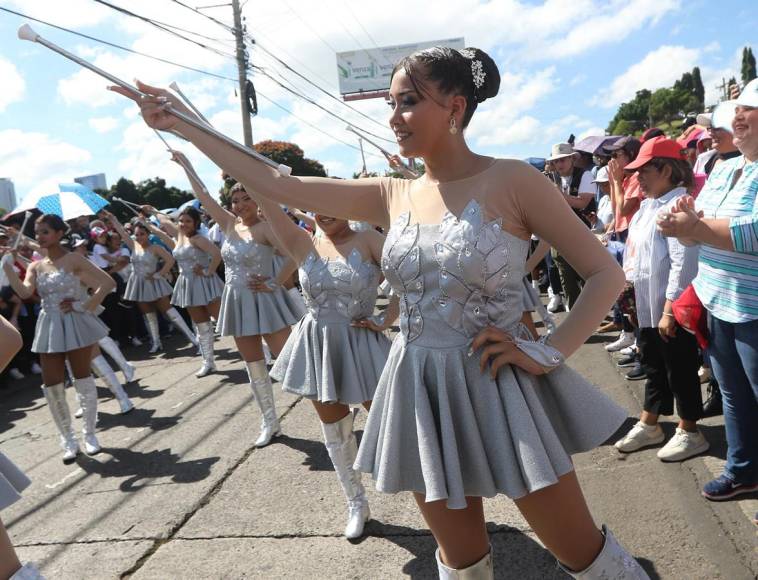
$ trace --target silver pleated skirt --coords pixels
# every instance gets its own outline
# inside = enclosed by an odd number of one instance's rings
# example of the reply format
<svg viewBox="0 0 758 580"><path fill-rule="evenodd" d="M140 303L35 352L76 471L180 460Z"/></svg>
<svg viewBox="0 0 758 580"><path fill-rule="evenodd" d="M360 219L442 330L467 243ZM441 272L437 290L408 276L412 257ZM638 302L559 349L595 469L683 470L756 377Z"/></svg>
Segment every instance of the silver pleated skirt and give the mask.
<svg viewBox="0 0 758 580"><path fill-rule="evenodd" d="M559 477L573 470L570 455L592 449L607 440L627 417L627 412L565 365L544 376L534 376L518 368L509 366L502 368L495 380L479 370L479 355L467 356L466 347L436 348L408 346L400 335L394 343L375 395L355 465L358 470L371 474L380 492L414 491L425 495L427 501L446 500L448 509L460 509L466 506L465 496L491 497L502 493L514 499L556 483Z"/></svg>
<svg viewBox="0 0 758 580"><path fill-rule="evenodd" d="M64 313L58 310L47 310L43 309L40 313L36 325L34 338L31 350L36 353L58 353L67 352L95 344L109 334L109 328L95 315L88 312L74 312Z"/></svg>
<svg viewBox="0 0 758 580"><path fill-rule="evenodd" d="M21 493L32 481L6 456L0 451L0 510L3 510L21 498Z"/></svg>
<svg viewBox="0 0 758 580"><path fill-rule="evenodd" d="M338 402L346 404L359 404L373 399L379 378L385 365L391 344L386 335L363 328L352 327L344 318L339 321L316 320L309 312L293 330L270 373L272 377L282 383L283 390L313 400L324 402Z"/></svg>
<svg viewBox="0 0 758 580"><path fill-rule="evenodd" d="M253 336L274 333L293 325L301 319L305 311L304 304L299 295L296 297L285 289L279 288L272 293L254 292L243 285L234 285L228 284L223 287L217 330L223 336Z"/></svg>
<svg viewBox="0 0 758 580"><path fill-rule="evenodd" d="M173 291L171 301L173 305L185 308L193 306L206 306L221 297L223 290L223 284L220 278L215 273L209 277L196 275L193 273L186 274L182 273L177 278Z"/></svg>
<svg viewBox="0 0 758 580"><path fill-rule="evenodd" d="M153 302L163 297L172 295L173 290L168 281L161 277L150 280L133 274L129 278L127 282L124 294L124 299L137 302Z"/></svg>

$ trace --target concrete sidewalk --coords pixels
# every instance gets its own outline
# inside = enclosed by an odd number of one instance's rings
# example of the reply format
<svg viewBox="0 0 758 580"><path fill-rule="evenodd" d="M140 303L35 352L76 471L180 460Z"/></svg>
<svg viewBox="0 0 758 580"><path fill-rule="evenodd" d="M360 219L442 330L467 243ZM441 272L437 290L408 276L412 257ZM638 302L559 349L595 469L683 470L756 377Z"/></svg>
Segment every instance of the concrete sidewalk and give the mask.
<svg viewBox="0 0 758 580"><path fill-rule="evenodd" d="M21 500L1 515L22 558L37 561L48 579L119 578L435 578L434 543L409 494L378 495L368 483L373 518L362 541L350 543L342 537L346 513L345 502L321 439L320 426L309 402L277 392L277 403L285 436L262 450L251 446L258 433L259 413L251 399L246 375L229 340L218 341L219 373L198 380L193 375L200 361L188 347L138 362L138 381L126 388L138 407L126 416L115 415L117 404L103 388L98 436L105 449L100 455L63 466L55 429L39 389L35 386L0 392L0 446L34 481ZM701 499L698 488L718 469L724 455L723 432L718 418L706 421L705 433L713 446L707 455L681 464L661 464L653 449L622 457L608 444L576 458L577 471L598 522L606 522L654 578L677 579L721 578L739 580L756 577L755 527L747 517L758 508L756 498L716 504ZM496 562L496 578L533 579L564 578L509 499L501 497L485 502ZM569 362L629 410L628 428L638 413L641 384L626 384L595 336ZM357 425L362 427L366 412L359 413Z"/></svg>

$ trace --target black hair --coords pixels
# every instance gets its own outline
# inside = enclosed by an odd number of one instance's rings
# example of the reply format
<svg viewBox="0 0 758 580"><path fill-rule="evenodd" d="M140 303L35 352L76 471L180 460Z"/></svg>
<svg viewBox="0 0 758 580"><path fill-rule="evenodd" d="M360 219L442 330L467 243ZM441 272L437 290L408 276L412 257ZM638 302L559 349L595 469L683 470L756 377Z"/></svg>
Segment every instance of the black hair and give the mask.
<svg viewBox="0 0 758 580"><path fill-rule="evenodd" d="M667 166L671 168L670 182L672 186L683 186L690 192L694 186L694 175L693 170L688 161L683 159L666 158L662 157L658 157L652 159L649 163L653 166L660 172Z"/></svg>
<svg viewBox="0 0 758 580"><path fill-rule="evenodd" d="M187 237L191 237L199 232L202 221L201 213L195 208L190 205L180 212L179 217L186 215L192 219L194 224L194 232Z"/></svg>
<svg viewBox="0 0 758 580"><path fill-rule="evenodd" d="M143 221L139 219L135 219L132 224L133 230L137 231L135 230L138 228L143 229L148 235L152 232L151 231L147 224Z"/></svg>
<svg viewBox="0 0 758 580"><path fill-rule="evenodd" d="M241 182L236 182L229 190L229 195L230 197L235 193L239 191L247 192L244 186Z"/></svg>
<svg viewBox="0 0 758 580"><path fill-rule="evenodd" d="M442 93L460 95L466 97L466 108L462 122L463 129L468 125L479 103L498 94L500 83L500 75L496 64L488 54L478 48L466 48L461 51L446 47L432 47L414 53L400 60L391 73L393 77L400 70L404 70L421 100L429 93L425 89L425 81L434 82ZM481 63L481 69L476 73L484 75L482 84L477 89L474 78L476 63Z"/></svg>
<svg viewBox="0 0 758 580"><path fill-rule="evenodd" d="M66 223L61 217L56 214L47 213L49 214L44 214L37 219L36 223L46 225L55 231L67 233L69 229L69 227Z"/></svg>

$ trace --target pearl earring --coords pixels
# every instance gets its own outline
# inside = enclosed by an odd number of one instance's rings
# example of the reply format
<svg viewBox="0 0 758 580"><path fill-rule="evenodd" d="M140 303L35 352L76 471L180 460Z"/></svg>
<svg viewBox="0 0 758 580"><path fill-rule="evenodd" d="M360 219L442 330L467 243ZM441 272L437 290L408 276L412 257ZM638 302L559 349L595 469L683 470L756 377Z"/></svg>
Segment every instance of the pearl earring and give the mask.
<svg viewBox="0 0 758 580"><path fill-rule="evenodd" d="M455 118L451 117L450 119L450 123L449 130L450 134L454 135L458 133L458 127L457 129Z"/></svg>

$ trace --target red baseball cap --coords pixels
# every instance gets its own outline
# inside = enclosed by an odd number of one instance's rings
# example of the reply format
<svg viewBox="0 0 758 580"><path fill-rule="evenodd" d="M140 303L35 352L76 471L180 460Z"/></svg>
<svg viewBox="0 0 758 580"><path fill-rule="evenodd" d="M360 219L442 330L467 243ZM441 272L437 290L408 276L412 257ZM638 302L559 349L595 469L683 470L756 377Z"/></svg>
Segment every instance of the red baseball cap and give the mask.
<svg viewBox="0 0 758 580"><path fill-rule="evenodd" d="M676 142L663 136L658 136L644 142L635 160L628 164L624 169L626 171L633 171L642 167L655 158L660 158L685 159L682 153L682 146Z"/></svg>

